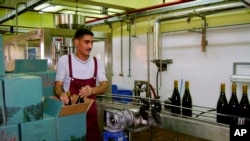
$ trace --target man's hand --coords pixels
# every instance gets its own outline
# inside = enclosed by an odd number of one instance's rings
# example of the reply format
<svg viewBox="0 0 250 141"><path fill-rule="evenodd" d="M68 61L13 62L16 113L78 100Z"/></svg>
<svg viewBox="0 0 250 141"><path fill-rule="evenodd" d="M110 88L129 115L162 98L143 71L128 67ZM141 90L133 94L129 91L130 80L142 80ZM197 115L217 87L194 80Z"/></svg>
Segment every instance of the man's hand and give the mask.
<svg viewBox="0 0 250 141"><path fill-rule="evenodd" d="M59 98L60 98L61 101L65 104L69 104L69 101L68 92L65 92L61 94Z"/></svg>
<svg viewBox="0 0 250 141"><path fill-rule="evenodd" d="M79 90L79 94L77 94L81 97L88 97L93 94L93 88L88 85L87 85L83 87Z"/></svg>

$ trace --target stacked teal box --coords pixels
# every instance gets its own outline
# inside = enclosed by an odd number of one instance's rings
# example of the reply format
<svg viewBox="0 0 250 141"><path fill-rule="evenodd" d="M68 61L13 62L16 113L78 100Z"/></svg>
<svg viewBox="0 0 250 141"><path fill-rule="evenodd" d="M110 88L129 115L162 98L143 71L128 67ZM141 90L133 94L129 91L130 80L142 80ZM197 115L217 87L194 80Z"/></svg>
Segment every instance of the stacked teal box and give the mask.
<svg viewBox="0 0 250 141"><path fill-rule="evenodd" d="M49 118L41 120L31 122L21 123L20 124L20 137L22 141L56 141L56 122L55 118Z"/></svg>
<svg viewBox="0 0 250 141"><path fill-rule="evenodd" d="M22 141L57 141L57 137L56 135L57 129L56 131L57 123L57 117L60 111L62 106L62 102L51 98L45 97L43 101L42 100L43 115L43 119L41 120L29 122L21 123L20 122L19 127L20 137Z"/></svg>
<svg viewBox="0 0 250 141"><path fill-rule="evenodd" d="M3 94L2 81L0 81L0 126L4 125L4 118L3 120L4 114L4 106L3 101L4 103L3 98Z"/></svg>
<svg viewBox="0 0 250 141"><path fill-rule="evenodd" d="M19 135L19 131L18 126L16 123L15 125L1 126L0 127L0 141L20 141Z"/></svg>
<svg viewBox="0 0 250 141"><path fill-rule="evenodd" d="M42 80L42 93L44 97L49 96L53 96L54 94L54 89L55 75L55 71L49 70L46 71L32 72L25 73L31 75L40 76Z"/></svg>
<svg viewBox="0 0 250 141"><path fill-rule="evenodd" d="M2 36L0 33L0 76L4 76L5 74L4 60L3 44Z"/></svg>
<svg viewBox="0 0 250 141"><path fill-rule="evenodd" d="M73 115L60 117L58 119L57 125L58 134L57 132L58 140L59 141L66 141L64 140L71 141L85 141L86 131L86 114L84 113L80 113L82 114L77 114Z"/></svg>
<svg viewBox="0 0 250 141"><path fill-rule="evenodd" d="M13 70L17 73L31 72L46 71L48 67L47 66L47 59L28 59L30 60L24 59L18 59L16 60L15 61L15 70Z"/></svg>
<svg viewBox="0 0 250 141"><path fill-rule="evenodd" d="M3 90L4 112L3 120L5 125L17 124L20 123L32 121L41 120L42 118L42 108L41 104L42 98L42 82L40 77L36 76L21 75L19 76L9 76L0 78L2 82Z"/></svg>

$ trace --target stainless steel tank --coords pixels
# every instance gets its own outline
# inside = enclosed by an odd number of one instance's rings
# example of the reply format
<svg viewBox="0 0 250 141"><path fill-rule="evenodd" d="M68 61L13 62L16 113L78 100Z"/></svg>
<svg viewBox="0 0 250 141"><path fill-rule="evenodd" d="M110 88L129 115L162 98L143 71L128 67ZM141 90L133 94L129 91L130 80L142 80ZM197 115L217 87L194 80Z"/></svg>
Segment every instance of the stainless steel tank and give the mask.
<svg viewBox="0 0 250 141"><path fill-rule="evenodd" d="M84 26L85 22L85 17L80 15L72 14L56 14L55 16L54 14L54 19L56 28L72 29L76 29L82 26Z"/></svg>

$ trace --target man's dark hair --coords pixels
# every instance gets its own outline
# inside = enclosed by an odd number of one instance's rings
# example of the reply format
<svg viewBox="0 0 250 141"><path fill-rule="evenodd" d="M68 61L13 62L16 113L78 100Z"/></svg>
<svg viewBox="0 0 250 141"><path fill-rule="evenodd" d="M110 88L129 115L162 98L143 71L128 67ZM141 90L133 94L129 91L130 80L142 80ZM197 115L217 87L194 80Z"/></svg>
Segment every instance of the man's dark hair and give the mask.
<svg viewBox="0 0 250 141"><path fill-rule="evenodd" d="M77 29L76 33L75 31L74 39L79 39L85 35L89 35L94 36L93 32L86 28L80 28L78 29Z"/></svg>

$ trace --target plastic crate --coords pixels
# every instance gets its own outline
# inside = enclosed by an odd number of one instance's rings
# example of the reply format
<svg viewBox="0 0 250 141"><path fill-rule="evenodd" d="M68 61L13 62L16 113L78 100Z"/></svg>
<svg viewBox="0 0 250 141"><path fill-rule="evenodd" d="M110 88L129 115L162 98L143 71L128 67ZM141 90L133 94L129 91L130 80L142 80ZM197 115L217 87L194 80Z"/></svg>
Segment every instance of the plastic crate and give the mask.
<svg viewBox="0 0 250 141"><path fill-rule="evenodd" d="M133 93L132 90L117 90L116 93L112 93L115 94L115 97L112 99L116 102L127 103L132 101L132 97Z"/></svg>
<svg viewBox="0 0 250 141"><path fill-rule="evenodd" d="M112 93L117 93L118 87L117 85L113 84L112 87Z"/></svg>

